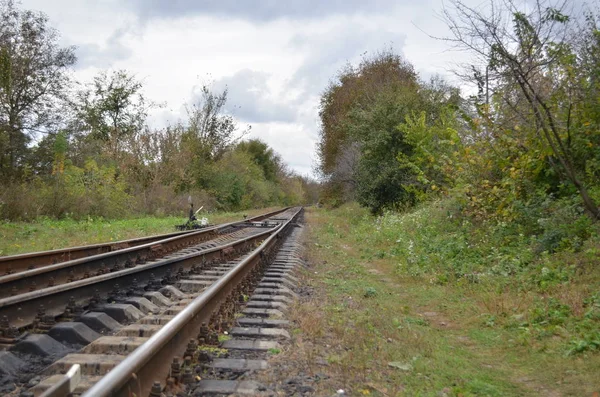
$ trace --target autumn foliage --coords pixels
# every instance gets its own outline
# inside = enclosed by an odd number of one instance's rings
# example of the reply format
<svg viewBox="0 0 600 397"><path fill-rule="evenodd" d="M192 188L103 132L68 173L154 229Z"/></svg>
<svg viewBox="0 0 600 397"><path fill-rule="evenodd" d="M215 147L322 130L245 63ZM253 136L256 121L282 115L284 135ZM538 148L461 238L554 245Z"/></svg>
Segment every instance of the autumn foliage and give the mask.
<svg viewBox="0 0 600 397"><path fill-rule="evenodd" d="M316 183L295 174L286 168L280 157L265 143L258 140L244 140L250 127L240 127L233 116L226 111L227 89L216 92L207 84L198 91L194 101L187 105L187 117L161 129L151 129L147 122L149 111L160 106L144 97L142 81L126 70L102 71L89 83L77 82L70 78L70 68L76 61L73 47L60 47L58 32L49 26L48 18L42 13L20 9L12 0L0 0L0 219L34 219L39 216L83 218L88 217L121 217L133 214L150 214L159 215L185 212L190 194L195 204L207 210L241 210L260 207L290 205L315 200Z"/></svg>
<svg viewBox="0 0 600 397"><path fill-rule="evenodd" d="M445 39L470 54L475 62L456 72L466 83L463 93L438 77L424 82L405 59L389 50L365 58L356 66L347 66L335 76L321 98L320 170L325 182L324 202L334 206L355 198L374 213L410 207L422 201L442 196L451 198L462 214L479 221L510 222L527 235L543 235L546 247L551 250L576 247L590 235L589 224L599 219L600 185L600 121L598 109L600 67L598 18L593 12L581 11L572 15L548 1L538 1L536 6L526 11L513 2L473 8L455 0L442 12L454 36Z"/></svg>

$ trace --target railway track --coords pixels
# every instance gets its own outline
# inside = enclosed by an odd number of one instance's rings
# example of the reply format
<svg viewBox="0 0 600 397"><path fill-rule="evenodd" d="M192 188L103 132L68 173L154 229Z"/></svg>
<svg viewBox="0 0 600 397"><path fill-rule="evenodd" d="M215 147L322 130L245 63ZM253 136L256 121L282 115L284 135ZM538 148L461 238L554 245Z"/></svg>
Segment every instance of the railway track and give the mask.
<svg viewBox="0 0 600 397"><path fill-rule="evenodd" d="M221 256L226 256L228 251L235 250L252 239L246 238L270 227L262 221L276 216L285 209L265 214L240 222L233 222L140 245L111 252L45 266L0 277L0 344L11 343L10 339L16 338L21 330L40 325L46 327L67 310L77 311L95 297L97 301L113 292L118 294L120 289L153 283L166 282L177 275L181 268L185 271L197 256L201 255L204 261L209 261ZM230 246L229 242L237 242Z"/></svg>
<svg viewBox="0 0 600 397"><path fill-rule="evenodd" d="M289 234L301 212L301 208L291 208L247 221L216 227L211 231L192 232L170 237L165 240L180 239L190 243L174 243L169 251L154 248L160 255L145 257L143 261L132 261L133 254L151 252L157 241L109 253L133 263L58 284L0 299L0 341L7 349L0 353L0 374L21 386L14 395L37 396L45 392L53 396L65 395L64 388L75 389L77 394L89 389L85 395L94 396L106 395L143 396L150 395L174 370L173 355L181 357L182 373L174 382L183 390L191 391L190 374L191 362L199 363L197 345L218 343L217 334L231 325L234 314L259 280L266 267L277 255L285 235ZM51 275L65 263L46 266L41 274ZM23 365L23 358L37 356L37 365ZM204 235L199 241L190 239L193 234ZM106 269L106 258L103 266L98 265L98 258L92 257L97 266ZM42 380L31 381L41 371ZM141 247L147 251L134 250Z"/></svg>
<svg viewBox="0 0 600 397"><path fill-rule="evenodd" d="M139 264L143 264L148 260L160 257L174 251L183 249L188 246L212 239L219 235L236 228L240 228L249 223L261 221L282 211L279 210L237 222L233 222L205 228L198 231L179 232L108 243L10 256L0 257L0 293L0 297L13 296L26 291L31 291L87 277L94 273L104 273Z"/></svg>
<svg viewBox="0 0 600 397"><path fill-rule="evenodd" d="M0 256L0 274L7 275L34 269L39 267L58 263L116 251L122 249L141 245L182 235L191 231L182 231L165 234L126 240L60 249L7 256Z"/></svg>

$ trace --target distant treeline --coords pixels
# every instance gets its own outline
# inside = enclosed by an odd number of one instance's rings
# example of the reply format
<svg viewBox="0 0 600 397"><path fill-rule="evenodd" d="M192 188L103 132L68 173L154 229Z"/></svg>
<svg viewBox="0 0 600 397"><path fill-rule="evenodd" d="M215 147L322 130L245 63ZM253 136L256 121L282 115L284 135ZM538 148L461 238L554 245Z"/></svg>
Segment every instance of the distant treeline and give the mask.
<svg viewBox="0 0 600 397"><path fill-rule="evenodd" d="M146 124L149 111L158 106L143 95L143 83L127 71L106 71L99 74L90 82L85 84L72 80L71 67L76 64L75 47L61 47L58 43L58 32L49 26L48 18L40 12L19 9L11 0L1 0L0 9L0 219L33 219L40 216L80 218L90 216L117 217L133 214L170 214L185 211L189 194L194 197L194 202L208 209L235 210L280 205L289 205L316 201L317 183L288 170L281 158L265 143L257 139L241 140L250 127L241 130L233 117L224 111L228 91L215 92L205 85L195 103L187 104L187 119L157 131Z"/></svg>

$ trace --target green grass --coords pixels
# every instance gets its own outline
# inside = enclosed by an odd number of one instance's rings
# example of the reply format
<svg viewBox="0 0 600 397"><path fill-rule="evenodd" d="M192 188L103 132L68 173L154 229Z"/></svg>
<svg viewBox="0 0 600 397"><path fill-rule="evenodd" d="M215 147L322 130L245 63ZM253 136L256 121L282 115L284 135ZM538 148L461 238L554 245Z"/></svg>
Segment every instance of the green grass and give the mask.
<svg viewBox="0 0 600 397"><path fill-rule="evenodd" d="M222 343L223 342L230 340L232 338L231 335L225 334L219 334L218 337L218 341Z"/></svg>
<svg viewBox="0 0 600 397"><path fill-rule="evenodd" d="M305 276L316 289L314 300L299 306L293 315L300 328L293 332L296 353L309 357L320 357L328 362L329 381L320 383L318 392L326 396L341 387L354 395L443 395L454 396L589 395L600 389L600 351L594 346L600 322L598 255L594 253L599 241L596 233L578 252L534 255L536 242L521 236L511 236L501 227L469 224L452 216L445 203L436 202L405 215L389 214L375 219L353 204L336 210L310 209L307 214L309 258L314 267ZM308 371L324 371L307 359Z"/></svg>
<svg viewBox="0 0 600 397"><path fill-rule="evenodd" d="M0 256L70 247L97 243L108 242L166 233L175 232L174 226L186 222L184 217L143 217L119 220L97 219L78 220L68 219L56 220L48 218L41 218L33 222L0 222ZM208 221L214 224L237 220L241 220L243 215L253 216L273 210L273 209L252 210L236 213L216 213L207 215Z"/></svg>

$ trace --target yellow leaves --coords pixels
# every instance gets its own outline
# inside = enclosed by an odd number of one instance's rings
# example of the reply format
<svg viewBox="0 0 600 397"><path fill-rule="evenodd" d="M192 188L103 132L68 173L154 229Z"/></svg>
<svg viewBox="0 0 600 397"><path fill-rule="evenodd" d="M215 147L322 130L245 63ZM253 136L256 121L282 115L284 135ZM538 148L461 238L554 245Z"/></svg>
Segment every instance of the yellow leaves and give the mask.
<svg viewBox="0 0 600 397"><path fill-rule="evenodd" d="M362 395L369 395L371 394L370 390L366 389L362 389L361 392Z"/></svg>

